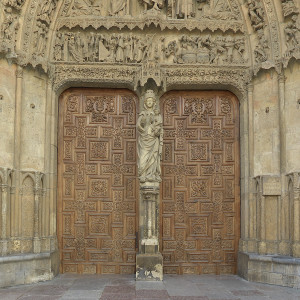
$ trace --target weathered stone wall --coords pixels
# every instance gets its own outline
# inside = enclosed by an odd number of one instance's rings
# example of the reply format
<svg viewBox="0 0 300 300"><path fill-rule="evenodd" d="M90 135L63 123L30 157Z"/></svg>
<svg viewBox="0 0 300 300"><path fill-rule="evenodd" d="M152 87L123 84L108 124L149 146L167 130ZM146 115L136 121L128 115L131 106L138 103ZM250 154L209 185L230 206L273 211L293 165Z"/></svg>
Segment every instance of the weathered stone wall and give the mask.
<svg viewBox="0 0 300 300"><path fill-rule="evenodd" d="M279 74L273 70L260 72L253 80L253 111L249 113L250 120L253 118L249 125L249 137L253 136L253 146L248 147L253 154L253 158L249 160L250 182L250 188L248 198L248 214L244 215L248 219L246 233L241 239L239 261L239 274L249 280L284 285L292 287L299 287L300 280L299 273L299 218L300 214L299 197L299 151L299 126L298 109L299 87L299 62L294 60L289 63L288 67Z"/></svg>
<svg viewBox="0 0 300 300"><path fill-rule="evenodd" d="M0 174L1 225L0 258L0 271L1 277L0 286L6 286L34 282L51 279L58 271L59 261L56 238L56 182L51 173L56 170L55 155L51 154L51 131L52 98L48 96L47 77L36 70L29 68L23 69L13 64L9 64L6 60L1 60L1 73L0 96L2 94L0 118L1 127Z"/></svg>
<svg viewBox="0 0 300 300"><path fill-rule="evenodd" d="M45 172L45 144L46 136L45 134L46 118L48 111L46 114L47 96L47 79L45 75L40 75L37 71L28 69L30 70L24 70L23 75L23 87L22 108L21 131L21 142L22 148L20 160L20 168L23 170L32 170L41 172ZM47 100L51 102L51 99Z"/></svg>
<svg viewBox="0 0 300 300"><path fill-rule="evenodd" d="M275 70L268 71L261 71L253 81L253 112L254 118L253 118L254 146L254 165L253 176L264 174L276 175L280 173L280 152L279 141L280 143L279 134L279 110L278 87L277 74Z"/></svg>
<svg viewBox="0 0 300 300"><path fill-rule="evenodd" d="M286 173L296 172L300 170L300 129L300 117L299 119L300 107L300 61L292 61L288 66L284 73L286 78L285 81L285 105L286 127Z"/></svg>
<svg viewBox="0 0 300 300"><path fill-rule="evenodd" d="M0 132L1 139L0 148L0 166L8 168L12 168L14 161L14 135L15 105L15 100L16 70L16 65L11 65L5 60L0 60L0 67L1 71L0 82Z"/></svg>

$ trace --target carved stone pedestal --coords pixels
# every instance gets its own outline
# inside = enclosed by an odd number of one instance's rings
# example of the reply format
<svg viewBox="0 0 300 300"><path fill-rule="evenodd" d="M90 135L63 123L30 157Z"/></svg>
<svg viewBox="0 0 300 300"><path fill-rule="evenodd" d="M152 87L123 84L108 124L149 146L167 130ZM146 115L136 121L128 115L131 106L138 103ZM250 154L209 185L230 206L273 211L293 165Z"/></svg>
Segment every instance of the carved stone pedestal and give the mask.
<svg viewBox="0 0 300 300"><path fill-rule="evenodd" d="M149 281L162 281L163 279L163 259L162 254L159 253L155 254L138 254L136 258L136 280L140 280L140 281L144 280Z"/></svg>
<svg viewBox="0 0 300 300"><path fill-rule="evenodd" d="M158 224L159 216L159 207L158 203L159 195L159 184L145 183L140 185L141 195L141 203L142 209L141 228L143 229L140 235L140 254L137 255L136 262L136 280L150 280L159 281L163 280L163 260L162 256L159 252L159 228Z"/></svg>

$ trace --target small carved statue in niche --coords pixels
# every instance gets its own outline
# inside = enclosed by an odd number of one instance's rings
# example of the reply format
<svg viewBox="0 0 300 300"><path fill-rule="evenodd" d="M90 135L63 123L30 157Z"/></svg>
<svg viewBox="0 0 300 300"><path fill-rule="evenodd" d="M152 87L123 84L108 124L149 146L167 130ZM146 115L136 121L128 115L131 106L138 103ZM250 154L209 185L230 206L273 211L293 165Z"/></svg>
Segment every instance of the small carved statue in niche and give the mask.
<svg viewBox="0 0 300 300"><path fill-rule="evenodd" d="M144 10L146 11L150 8L152 8L156 10L159 10L163 8L165 3L164 2L166 1L162 0L140 0L144 6Z"/></svg>
<svg viewBox="0 0 300 300"><path fill-rule="evenodd" d="M288 51L292 51L294 48L299 47L300 43L300 17L299 19L298 15L293 15L291 19L291 21L289 21L285 29L286 38Z"/></svg>
<svg viewBox="0 0 300 300"><path fill-rule="evenodd" d="M163 137L162 118L158 110L156 102L156 98L155 94L153 90L147 90L145 95L144 106L144 110L140 113L137 124L137 128L139 133L138 146L138 164L139 176L140 182L161 182L161 169L160 164L162 151Z"/></svg>
<svg viewBox="0 0 300 300"><path fill-rule="evenodd" d="M9 52L15 52L16 38L17 32L19 28L19 23L16 17L13 13L11 7L6 7L5 10L5 18L1 27L1 36L3 36L4 43L6 48Z"/></svg>
<svg viewBox="0 0 300 300"><path fill-rule="evenodd" d="M63 59L63 52L65 37L63 33L59 32L58 32L56 36L55 42L54 53L54 59L57 61L62 61Z"/></svg>
<svg viewBox="0 0 300 300"><path fill-rule="evenodd" d="M38 15L39 20L41 20L46 22L49 24L51 20L52 16L53 13L57 5L57 0L45 0L42 5L40 11Z"/></svg>
<svg viewBox="0 0 300 300"><path fill-rule="evenodd" d="M85 15L89 14L90 10L88 3L84 0L75 0L73 5L72 7L73 15L78 15L83 14Z"/></svg>
<svg viewBox="0 0 300 300"><path fill-rule="evenodd" d="M293 0L282 0L282 6L284 17L286 17L294 13L298 13L298 10Z"/></svg>
<svg viewBox="0 0 300 300"><path fill-rule="evenodd" d="M4 4L15 8L18 9L20 9L24 4L26 0L6 0L6 3L4 0Z"/></svg>
<svg viewBox="0 0 300 300"><path fill-rule="evenodd" d="M71 8L68 14L72 16L87 15L99 15L102 9L102 6L96 3L95 0L74 0L71 6Z"/></svg>
<svg viewBox="0 0 300 300"><path fill-rule="evenodd" d="M264 37L266 36L261 36L259 40L259 42L257 46L256 46L254 50L255 60L257 63L261 63L267 61L268 57L267 50L269 49L268 40Z"/></svg>
<svg viewBox="0 0 300 300"><path fill-rule="evenodd" d="M124 16L126 14L127 4L127 0L111 0L110 3L109 15L112 16Z"/></svg>
<svg viewBox="0 0 300 300"><path fill-rule="evenodd" d="M195 15L193 5L193 0L177 0L176 3L176 10L175 10L177 19L178 18L188 18L195 17Z"/></svg>
<svg viewBox="0 0 300 300"><path fill-rule="evenodd" d="M251 21L252 27L253 25L254 30L258 30L264 27L264 10L260 1L254 0L247 0L248 10L249 10L248 13Z"/></svg>
<svg viewBox="0 0 300 300"><path fill-rule="evenodd" d="M46 24L39 21L37 21L37 28L35 32L34 41L35 48L36 50L36 54L40 55L44 55L46 46L47 44L47 40L48 28Z"/></svg>

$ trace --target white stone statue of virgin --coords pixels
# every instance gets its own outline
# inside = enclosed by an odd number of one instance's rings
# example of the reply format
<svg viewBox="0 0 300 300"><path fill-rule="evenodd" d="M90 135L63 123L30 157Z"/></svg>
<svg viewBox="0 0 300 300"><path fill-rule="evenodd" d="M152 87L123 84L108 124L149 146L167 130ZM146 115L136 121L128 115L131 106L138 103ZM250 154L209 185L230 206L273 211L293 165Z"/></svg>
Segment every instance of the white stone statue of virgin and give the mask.
<svg viewBox="0 0 300 300"><path fill-rule="evenodd" d="M153 90L147 90L144 99L144 110L140 114L137 123L137 127L139 135L138 140L138 165L139 179L141 183L150 182L161 182L161 159L163 140L163 129L162 118L157 107L156 98L155 94Z"/></svg>

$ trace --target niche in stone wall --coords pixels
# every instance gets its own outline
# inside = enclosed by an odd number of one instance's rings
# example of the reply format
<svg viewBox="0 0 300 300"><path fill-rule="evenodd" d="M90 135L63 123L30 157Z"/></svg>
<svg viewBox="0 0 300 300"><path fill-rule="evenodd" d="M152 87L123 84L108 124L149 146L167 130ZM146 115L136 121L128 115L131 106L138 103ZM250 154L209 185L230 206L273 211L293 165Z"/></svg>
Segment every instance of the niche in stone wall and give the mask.
<svg viewBox="0 0 300 300"><path fill-rule="evenodd" d="M34 181L32 177L28 175L23 181L22 187L21 198L22 230L22 236L24 239L22 253L31 252L32 250L32 240L34 233L34 202L35 198L34 193Z"/></svg>

